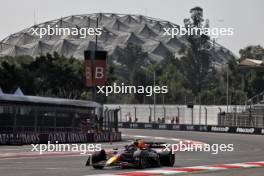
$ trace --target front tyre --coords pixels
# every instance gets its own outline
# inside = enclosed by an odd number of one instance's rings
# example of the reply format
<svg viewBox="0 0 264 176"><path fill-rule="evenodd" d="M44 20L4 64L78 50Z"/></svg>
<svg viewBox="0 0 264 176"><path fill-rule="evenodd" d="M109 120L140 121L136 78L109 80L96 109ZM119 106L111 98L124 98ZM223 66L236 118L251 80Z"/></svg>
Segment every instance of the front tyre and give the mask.
<svg viewBox="0 0 264 176"><path fill-rule="evenodd" d="M106 154L105 150L101 150L101 151L94 152L92 155L92 165L94 169L103 169L104 167L104 165L100 165L99 162L107 160L106 159Z"/></svg>

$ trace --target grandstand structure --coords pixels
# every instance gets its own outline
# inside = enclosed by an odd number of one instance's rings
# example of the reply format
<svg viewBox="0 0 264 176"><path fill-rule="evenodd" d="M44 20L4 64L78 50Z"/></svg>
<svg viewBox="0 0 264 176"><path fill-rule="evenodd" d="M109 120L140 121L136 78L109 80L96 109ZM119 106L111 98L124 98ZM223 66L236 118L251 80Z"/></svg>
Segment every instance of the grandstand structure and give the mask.
<svg viewBox="0 0 264 176"><path fill-rule="evenodd" d="M263 128L264 126L264 91L249 99L245 102L245 106L244 111L240 112L220 113L218 115L218 125L229 126L252 127ZM239 68L242 72L243 71L253 70L260 73L260 72L264 72L264 62L263 60L259 60L247 58L245 59L240 60L239 64Z"/></svg>
<svg viewBox="0 0 264 176"><path fill-rule="evenodd" d="M220 113L218 119L218 123L219 125L228 126L233 126L248 127L252 127L263 128L264 126L264 92L261 93L253 97L247 101L245 110L242 112L222 113Z"/></svg>
<svg viewBox="0 0 264 176"><path fill-rule="evenodd" d="M242 59L239 63L239 69L243 71L243 70L247 70L246 71L251 69L259 72L264 72L264 58L263 60L259 60L247 58L246 59Z"/></svg>
<svg viewBox="0 0 264 176"><path fill-rule="evenodd" d="M32 28L44 28L48 26L62 28L96 28L98 19L98 27L102 29L102 34L98 38L97 49L107 51L110 55L115 54L116 50L125 46L129 43L133 43L142 46L143 50L148 53L149 61L160 61L170 52L177 56L180 56L179 50L183 47L189 47L189 43L184 36L175 36L175 38L164 34L163 28L176 28L180 26L168 21L149 17L140 15L121 14L111 13L92 13L94 14L75 15L64 17L38 24L22 30L7 37L0 41L0 56L14 56L29 55L34 57L51 53L56 52L67 57L73 57L79 59L83 59L83 54L84 50L93 50L95 47L95 36L88 36L84 38L74 35L54 35L52 36L46 35L41 38L38 36L32 34ZM235 57L229 50L218 44L212 41L212 43L210 51L215 63L224 63L231 58Z"/></svg>

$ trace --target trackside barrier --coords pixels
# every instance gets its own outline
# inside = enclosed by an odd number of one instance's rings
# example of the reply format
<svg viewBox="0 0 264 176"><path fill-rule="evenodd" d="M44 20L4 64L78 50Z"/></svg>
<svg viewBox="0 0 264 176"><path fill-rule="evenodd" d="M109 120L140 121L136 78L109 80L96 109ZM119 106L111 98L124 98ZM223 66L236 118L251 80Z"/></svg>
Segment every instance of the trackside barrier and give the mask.
<svg viewBox="0 0 264 176"><path fill-rule="evenodd" d="M264 135L264 128L243 127L223 126L202 125L197 125L177 124L168 124L148 123L135 123L123 122L119 122L119 128L123 128L140 129L148 129L167 130L186 131L190 131L207 132L211 132L230 133L251 134L253 134Z"/></svg>
<svg viewBox="0 0 264 176"><path fill-rule="evenodd" d="M87 143L92 142L90 143L97 142L109 142L110 140L115 141L121 141L121 132L109 132L93 133L89 133L83 134L85 133L71 132L61 132L39 133L34 133L32 132L28 133L24 133L20 132L22 133L0 133L0 145L16 145L33 144L37 144L41 143L43 144L48 143L49 140L51 144L52 143L56 143L57 140L59 144L60 143Z"/></svg>

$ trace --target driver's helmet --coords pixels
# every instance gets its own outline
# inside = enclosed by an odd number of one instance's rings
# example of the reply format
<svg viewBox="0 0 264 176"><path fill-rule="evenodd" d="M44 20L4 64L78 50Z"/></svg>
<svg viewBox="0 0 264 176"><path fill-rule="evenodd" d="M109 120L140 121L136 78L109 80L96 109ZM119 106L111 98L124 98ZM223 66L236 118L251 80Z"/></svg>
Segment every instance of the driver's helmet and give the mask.
<svg viewBox="0 0 264 176"><path fill-rule="evenodd" d="M134 145L138 148L142 149L145 148L145 144L143 140L136 140L134 143Z"/></svg>

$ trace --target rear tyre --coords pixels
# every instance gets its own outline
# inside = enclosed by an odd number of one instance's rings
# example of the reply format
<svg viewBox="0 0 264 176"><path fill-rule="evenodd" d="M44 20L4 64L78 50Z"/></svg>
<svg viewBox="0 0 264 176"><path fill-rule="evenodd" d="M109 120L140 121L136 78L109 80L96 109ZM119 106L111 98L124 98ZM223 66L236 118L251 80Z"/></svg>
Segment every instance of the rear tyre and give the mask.
<svg viewBox="0 0 264 176"><path fill-rule="evenodd" d="M96 164L102 161L106 160L106 155L105 150L100 150L102 151L94 152L92 155L92 164L93 168L98 169L103 169L104 165L100 165Z"/></svg>
<svg viewBox="0 0 264 176"><path fill-rule="evenodd" d="M142 169L144 169L149 166L148 159L148 152L144 150L140 150L142 151L137 151L135 152L134 157L137 163L136 164L137 168Z"/></svg>
<svg viewBox="0 0 264 176"><path fill-rule="evenodd" d="M164 166L173 166L175 162L175 154L173 154L170 152L161 152L160 155L160 163Z"/></svg>

